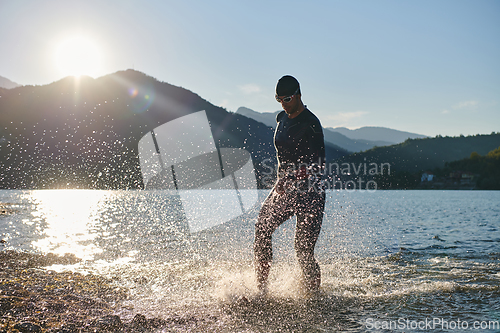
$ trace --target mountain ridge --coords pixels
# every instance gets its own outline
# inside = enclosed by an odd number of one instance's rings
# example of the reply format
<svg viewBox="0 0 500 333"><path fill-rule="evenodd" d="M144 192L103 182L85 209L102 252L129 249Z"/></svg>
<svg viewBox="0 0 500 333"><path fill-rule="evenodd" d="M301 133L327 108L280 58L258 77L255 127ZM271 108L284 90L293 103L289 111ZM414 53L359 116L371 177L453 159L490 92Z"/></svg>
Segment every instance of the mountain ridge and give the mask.
<svg viewBox="0 0 500 333"><path fill-rule="evenodd" d="M0 88L10 89L14 88L22 86L21 85L12 81L9 79L2 76L0 76Z"/></svg>
<svg viewBox="0 0 500 333"><path fill-rule="evenodd" d="M267 166L276 166L276 156L272 139L274 134L270 128L254 120L213 105L193 92L158 80L139 71L125 70L94 79L90 77L68 77L44 86L23 86L12 90L0 89L0 188L76 188L111 189L134 189L143 188L142 178L138 156L138 140L161 124L204 109L210 124L217 148L241 148L250 151L260 188L269 186L263 182ZM327 155L331 158L337 158L349 152L327 145Z"/></svg>
<svg viewBox="0 0 500 333"><path fill-rule="evenodd" d="M147 133L162 124L194 112L205 110L212 131L214 142L218 148L243 148L251 154L260 188L269 187L275 174L269 175L269 165L275 173L276 159L272 127L249 117L213 105L192 91L163 82L138 71L125 70L94 79L90 77L68 77L43 86L23 86L12 89L0 88L0 188L36 189L50 188L129 189L143 189L142 178L138 156L138 141ZM341 165L345 163L352 164L359 170L361 165L367 163L389 164L394 172L415 172L441 167L444 163L469 156L473 152L484 154L500 145L500 133L473 137L408 139L400 144L369 149L351 155L344 149L334 146L343 138L359 144L363 140L352 140L339 133L325 129L327 162Z"/></svg>
<svg viewBox="0 0 500 333"><path fill-rule="evenodd" d="M397 144L403 142L409 138L415 139L425 138L429 136L403 131L397 130L385 127L375 126L365 126L360 128L352 130L344 127L328 128L342 134L351 139L377 141L385 141L393 144Z"/></svg>

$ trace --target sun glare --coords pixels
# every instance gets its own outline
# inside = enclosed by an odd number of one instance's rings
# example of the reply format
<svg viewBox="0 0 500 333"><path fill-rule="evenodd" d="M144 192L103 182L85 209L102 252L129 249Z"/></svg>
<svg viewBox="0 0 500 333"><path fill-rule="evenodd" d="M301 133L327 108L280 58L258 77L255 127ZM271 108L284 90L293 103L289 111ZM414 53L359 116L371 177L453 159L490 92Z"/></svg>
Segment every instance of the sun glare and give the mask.
<svg viewBox="0 0 500 333"><path fill-rule="evenodd" d="M86 75L94 77L98 74L101 64L101 54L99 49L95 43L90 39L84 36L76 35L61 41L58 45L55 51L55 63L60 72L64 76L75 76Z"/></svg>
<svg viewBox="0 0 500 333"><path fill-rule="evenodd" d="M32 246L46 253L50 252L61 255L68 253L74 254L79 258L90 258L103 251L94 244L93 240L97 236L91 231L99 214L100 204L102 200L110 197L113 193L106 191L74 190L34 190L30 194L37 209L32 214L35 220L41 220L44 222L43 227L43 234L45 237L34 241Z"/></svg>

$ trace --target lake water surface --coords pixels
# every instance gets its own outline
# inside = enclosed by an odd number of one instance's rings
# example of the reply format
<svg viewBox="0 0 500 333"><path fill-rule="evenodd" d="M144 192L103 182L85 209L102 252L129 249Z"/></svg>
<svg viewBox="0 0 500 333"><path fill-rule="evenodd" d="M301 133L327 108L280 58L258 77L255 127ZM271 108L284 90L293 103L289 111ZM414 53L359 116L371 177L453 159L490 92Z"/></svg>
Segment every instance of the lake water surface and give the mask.
<svg viewBox="0 0 500 333"><path fill-rule="evenodd" d="M315 298L302 295L298 283L299 274L293 250L294 218L278 228L273 238L275 258L271 274L270 296L265 299L255 298L256 286L252 265L254 225L261 203L269 191L259 191L259 201L249 212L224 224L196 233L190 233L180 199L175 192L155 191L38 190L34 191L0 190L0 202L16 213L0 216L0 238L6 241L2 248L57 254L72 253L83 260L78 265L50 267L59 270L71 270L102 275L129 289L131 297L117 306L117 313L123 318L132 318L137 312L152 317L181 317L186 319L164 331L269 332L401 331L408 332L500 331L500 191L329 191L321 236L315 249L322 271L322 291Z"/></svg>

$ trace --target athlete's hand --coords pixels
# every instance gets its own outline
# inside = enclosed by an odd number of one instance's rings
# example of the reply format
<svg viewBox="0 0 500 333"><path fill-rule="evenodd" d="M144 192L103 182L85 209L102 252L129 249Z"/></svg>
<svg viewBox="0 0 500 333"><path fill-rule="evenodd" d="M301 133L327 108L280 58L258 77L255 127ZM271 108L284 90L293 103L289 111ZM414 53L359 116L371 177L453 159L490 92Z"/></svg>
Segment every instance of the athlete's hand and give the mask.
<svg viewBox="0 0 500 333"><path fill-rule="evenodd" d="M302 180L307 178L308 176L308 171L306 167L305 166L301 166L300 169L297 170L295 174L296 179L298 180Z"/></svg>
<svg viewBox="0 0 500 333"><path fill-rule="evenodd" d="M279 178L275 186L275 191L279 194L281 195L292 190L294 186L294 182L293 178L288 177L284 176L286 177Z"/></svg>
<svg viewBox="0 0 500 333"><path fill-rule="evenodd" d="M285 178L280 178L275 185L275 188L274 188L277 193L281 195L285 193Z"/></svg>

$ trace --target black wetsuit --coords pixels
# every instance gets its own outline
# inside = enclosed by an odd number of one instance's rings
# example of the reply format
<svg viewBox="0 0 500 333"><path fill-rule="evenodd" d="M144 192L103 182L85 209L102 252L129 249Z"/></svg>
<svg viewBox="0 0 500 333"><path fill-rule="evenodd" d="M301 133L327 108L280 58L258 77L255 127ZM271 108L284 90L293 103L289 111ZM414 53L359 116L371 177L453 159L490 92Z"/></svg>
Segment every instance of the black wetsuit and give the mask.
<svg viewBox="0 0 500 333"><path fill-rule="evenodd" d="M325 153L324 138L322 128L318 118L310 111L306 107L297 117L290 119L284 111L280 112L277 116L277 125L274 138L280 173L286 173L288 168L298 168L302 165L312 166L314 164L320 166L324 163L325 157Z"/></svg>
<svg viewBox="0 0 500 333"><path fill-rule="evenodd" d="M319 286L320 278L320 271L319 266L314 257L314 248L320 233L325 202L325 194L321 185L321 169L324 165L325 157L324 137L321 125L317 117L306 108L297 117L290 119L284 111L278 114L274 140L279 164L279 177L289 177L291 186L287 188L285 193L279 195L274 188L263 204L256 223L254 251L257 263L270 263L272 259L272 234L280 225L294 215L298 216L295 235L295 247L297 258L304 274L305 283L311 286ZM300 180L296 179L294 170L308 169L308 175ZM267 282L258 279L267 279L259 276L259 271L257 271L258 284Z"/></svg>

